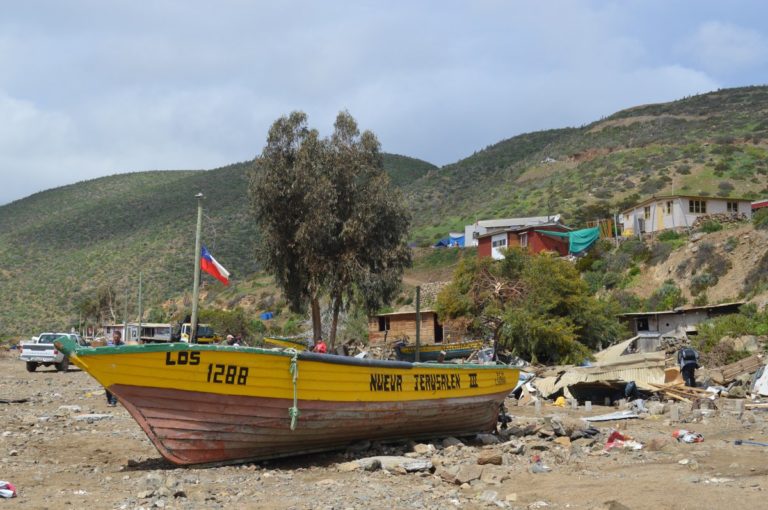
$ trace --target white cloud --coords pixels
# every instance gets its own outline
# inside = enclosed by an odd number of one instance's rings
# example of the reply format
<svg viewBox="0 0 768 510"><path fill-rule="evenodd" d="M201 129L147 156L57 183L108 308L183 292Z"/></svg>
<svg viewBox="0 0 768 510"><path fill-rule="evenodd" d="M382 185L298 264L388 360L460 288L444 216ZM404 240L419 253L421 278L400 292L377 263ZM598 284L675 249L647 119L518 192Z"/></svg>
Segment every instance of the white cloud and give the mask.
<svg viewBox="0 0 768 510"><path fill-rule="evenodd" d="M725 73L743 70L752 67L762 67L768 63L768 39L758 31L730 23L718 21L709 21L699 25L695 32L681 42L678 51L682 54L691 58L704 69L716 73Z"/></svg>
<svg viewBox="0 0 768 510"><path fill-rule="evenodd" d="M450 163L495 142L527 131L583 124L636 104L669 100L735 83L731 73L765 62L765 40L761 32L734 24L726 15L710 15L684 43L678 42L678 24L695 23L697 0L677 8L677 18L663 21L676 29L660 35L659 12L672 12L663 1L622 4L586 0L442 2L439 9L433 2L342 3L293 1L265 5L249 2L168 1L152 3L72 1L65 3L41 0L33 6L17 1L0 18L0 170L5 178L0 204L53 186L117 172L153 169L209 168L254 157L262 148L271 121L297 108L308 112L311 125L329 133L336 113L345 108L380 137L384 150L419 157L438 164ZM760 76L760 70L742 76Z"/></svg>

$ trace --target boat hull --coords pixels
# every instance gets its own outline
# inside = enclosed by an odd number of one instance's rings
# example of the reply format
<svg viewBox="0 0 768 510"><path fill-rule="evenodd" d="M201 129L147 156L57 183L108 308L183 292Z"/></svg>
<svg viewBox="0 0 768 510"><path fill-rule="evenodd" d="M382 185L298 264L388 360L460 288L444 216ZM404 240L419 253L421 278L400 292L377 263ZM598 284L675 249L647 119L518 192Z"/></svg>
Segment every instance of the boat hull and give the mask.
<svg viewBox="0 0 768 510"><path fill-rule="evenodd" d="M506 396L506 391L492 396L398 402L360 402L298 401L300 425L291 431L287 409L293 405L293 400L237 396L122 385L115 385L109 388L120 400L162 455L171 462L179 465L245 462L339 449L361 440L413 439L451 435L463 435L494 430L500 406Z"/></svg>

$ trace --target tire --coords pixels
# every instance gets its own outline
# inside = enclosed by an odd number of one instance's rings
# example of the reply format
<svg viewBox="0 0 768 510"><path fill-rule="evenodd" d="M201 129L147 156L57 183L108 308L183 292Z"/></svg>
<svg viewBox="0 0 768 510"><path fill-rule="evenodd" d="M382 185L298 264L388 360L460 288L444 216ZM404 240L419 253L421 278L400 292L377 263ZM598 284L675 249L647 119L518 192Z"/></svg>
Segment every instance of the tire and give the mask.
<svg viewBox="0 0 768 510"><path fill-rule="evenodd" d="M61 363L59 363L55 364L56 370L60 372L66 372L69 366L69 361L68 357L64 357L64 358Z"/></svg>
<svg viewBox="0 0 768 510"><path fill-rule="evenodd" d="M28 372L35 372L35 371L37 367L38 366L36 362L26 362L26 368Z"/></svg>

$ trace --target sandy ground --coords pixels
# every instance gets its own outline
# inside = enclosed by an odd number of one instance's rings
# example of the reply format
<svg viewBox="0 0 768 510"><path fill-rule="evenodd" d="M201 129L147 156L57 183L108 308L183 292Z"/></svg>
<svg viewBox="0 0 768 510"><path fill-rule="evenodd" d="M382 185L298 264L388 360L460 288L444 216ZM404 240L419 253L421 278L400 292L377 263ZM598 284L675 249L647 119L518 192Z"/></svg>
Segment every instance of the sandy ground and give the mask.
<svg viewBox="0 0 768 510"><path fill-rule="evenodd" d="M601 432L594 440L584 438L560 445L549 436L545 417L559 414L561 419L578 425L587 412L545 406L540 418L532 407L510 407L516 436L504 437L501 444L484 445L475 438L463 438L453 446L442 438L424 444L374 445L347 451L239 466L211 468L177 468L164 461L123 407L109 408L97 382L76 368L62 374L46 368L29 374L14 354L1 354L0 359L0 398L29 399L25 403L0 404L0 479L15 483L19 497L0 502L3 508L326 508L486 508L683 509L726 508L737 503L740 508L766 508L764 489L768 487L768 447L734 445L735 438L768 441L767 424L763 414L748 412L741 417L723 412L695 423L672 424L666 414L636 420L596 424ZM407 456L432 461L433 470L405 474L399 470L348 470L349 461L382 454ZM611 428L619 428L645 445L642 450L614 449L606 453L602 449ZM677 443L670 435L679 426L702 433L706 441L698 444ZM531 456L539 454L551 472L532 474ZM595 406L591 414L609 412L615 409ZM87 414L108 415L99 419L83 418ZM480 466L477 460L496 458Z"/></svg>

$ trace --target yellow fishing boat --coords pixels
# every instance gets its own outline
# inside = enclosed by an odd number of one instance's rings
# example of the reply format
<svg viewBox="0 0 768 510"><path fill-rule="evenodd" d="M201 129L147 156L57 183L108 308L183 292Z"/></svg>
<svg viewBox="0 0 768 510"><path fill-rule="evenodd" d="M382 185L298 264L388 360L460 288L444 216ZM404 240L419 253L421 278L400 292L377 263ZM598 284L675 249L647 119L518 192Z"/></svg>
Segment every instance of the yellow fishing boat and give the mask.
<svg viewBox="0 0 768 510"><path fill-rule="evenodd" d="M453 359L466 357L478 350L483 348L483 340L471 340L461 342L441 344L428 344L419 346L419 355L420 361L424 361L437 360L440 353L445 352L444 360ZM403 361L415 361L416 348L415 344L407 345L402 343L398 343L394 345L397 358Z"/></svg>
<svg viewBox="0 0 768 510"><path fill-rule="evenodd" d="M214 464L250 461L342 448L359 440L414 439L494 431L501 404L518 382L518 369L503 366L423 364L394 361L378 361L296 351L179 343L131 345L116 347L83 347L68 339L60 338L56 344L74 363L115 394L164 457L175 464Z"/></svg>

